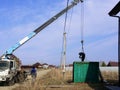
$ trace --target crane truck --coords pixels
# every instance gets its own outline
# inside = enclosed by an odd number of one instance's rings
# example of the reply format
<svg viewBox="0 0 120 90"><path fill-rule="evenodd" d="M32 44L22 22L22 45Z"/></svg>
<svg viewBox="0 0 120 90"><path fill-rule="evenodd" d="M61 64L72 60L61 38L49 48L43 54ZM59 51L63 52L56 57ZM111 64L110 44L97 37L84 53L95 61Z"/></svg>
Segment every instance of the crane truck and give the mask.
<svg viewBox="0 0 120 90"><path fill-rule="evenodd" d="M13 52L28 41L35 36L42 30L53 22L62 15L70 9L76 5L80 2L84 2L81 0L73 0L70 5L69 5L64 9L54 16L44 23L39 27L29 34L24 38L17 43L13 46L7 50L6 51L0 58L0 83L4 83L8 85L14 85L14 83L24 81L27 76L26 75L25 71L21 69L21 62L13 53Z"/></svg>

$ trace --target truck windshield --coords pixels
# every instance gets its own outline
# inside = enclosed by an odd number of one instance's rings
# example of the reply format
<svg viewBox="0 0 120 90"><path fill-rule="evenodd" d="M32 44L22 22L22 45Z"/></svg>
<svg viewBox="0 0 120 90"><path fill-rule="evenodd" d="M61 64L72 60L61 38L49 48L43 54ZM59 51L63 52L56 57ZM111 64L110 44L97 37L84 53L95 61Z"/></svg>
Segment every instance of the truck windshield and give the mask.
<svg viewBox="0 0 120 90"><path fill-rule="evenodd" d="M9 68L9 62L5 61L0 61L0 69L5 69Z"/></svg>

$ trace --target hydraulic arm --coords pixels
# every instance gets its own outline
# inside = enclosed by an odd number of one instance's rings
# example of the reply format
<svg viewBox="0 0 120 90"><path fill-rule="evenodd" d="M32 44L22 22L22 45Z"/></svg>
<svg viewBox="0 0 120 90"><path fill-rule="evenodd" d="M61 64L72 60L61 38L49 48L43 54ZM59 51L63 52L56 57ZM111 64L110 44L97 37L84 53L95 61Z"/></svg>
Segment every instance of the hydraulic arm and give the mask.
<svg viewBox="0 0 120 90"><path fill-rule="evenodd" d="M83 0L73 0L71 4L67 7L51 18L39 27L28 35L17 43L6 51L4 55L7 56L5 55L9 55L13 53L14 51L25 43L36 35L42 30L53 22L62 15L70 9L76 5L80 2L83 2Z"/></svg>

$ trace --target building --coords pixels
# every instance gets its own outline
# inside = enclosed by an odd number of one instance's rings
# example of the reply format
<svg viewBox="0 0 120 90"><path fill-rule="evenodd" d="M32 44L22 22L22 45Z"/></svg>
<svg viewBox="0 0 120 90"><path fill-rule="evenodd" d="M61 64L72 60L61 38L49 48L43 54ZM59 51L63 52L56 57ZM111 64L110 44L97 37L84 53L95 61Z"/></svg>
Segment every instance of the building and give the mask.
<svg viewBox="0 0 120 90"><path fill-rule="evenodd" d="M118 62L110 61L107 66L118 66Z"/></svg>
<svg viewBox="0 0 120 90"><path fill-rule="evenodd" d="M43 65L38 62L32 65L35 67L38 68L43 68Z"/></svg>
<svg viewBox="0 0 120 90"><path fill-rule="evenodd" d="M45 64L42 64L43 69L48 69L49 65L47 63L43 63Z"/></svg>

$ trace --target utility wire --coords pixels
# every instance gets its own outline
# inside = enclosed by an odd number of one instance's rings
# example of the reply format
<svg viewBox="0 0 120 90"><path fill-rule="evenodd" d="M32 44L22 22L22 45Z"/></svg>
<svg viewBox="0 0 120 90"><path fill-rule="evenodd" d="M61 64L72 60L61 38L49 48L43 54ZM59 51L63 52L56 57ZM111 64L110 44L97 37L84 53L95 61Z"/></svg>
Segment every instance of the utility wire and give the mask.
<svg viewBox="0 0 120 90"><path fill-rule="evenodd" d="M67 16L68 12L67 14L68 10L67 8L65 16L64 28L64 32L66 32L66 28ZM67 0L67 7L68 9L69 0Z"/></svg>
<svg viewBox="0 0 120 90"><path fill-rule="evenodd" d="M64 25L63 38L62 46L61 59L61 69L63 67L64 69L62 70L65 70L65 66L66 56L66 29L67 17L68 9L66 11ZM67 0L67 4L66 7L68 8L69 0ZM63 63L63 66L62 65Z"/></svg>
<svg viewBox="0 0 120 90"><path fill-rule="evenodd" d="M66 29L67 17L68 10L66 10L65 18L64 25L64 29L63 34L66 33ZM64 37L63 35L62 47L62 52L63 54L63 49L64 41ZM67 3L66 8L67 6L68 8L69 0L67 0Z"/></svg>
<svg viewBox="0 0 120 90"><path fill-rule="evenodd" d="M66 26L67 18L67 14L68 10L66 10L65 18L64 25L64 29L63 33L66 33ZM63 36L62 47L62 54L63 52L63 48L64 38ZM68 8L69 0L67 0L67 5L66 5Z"/></svg>

